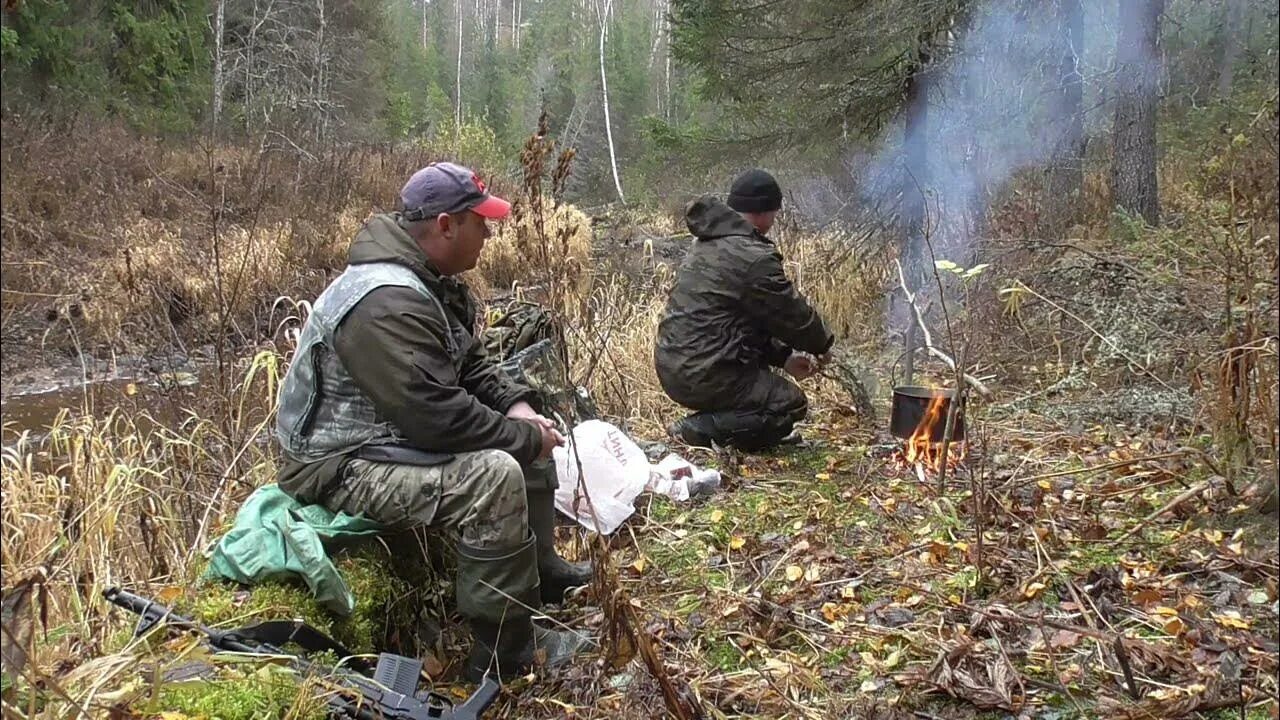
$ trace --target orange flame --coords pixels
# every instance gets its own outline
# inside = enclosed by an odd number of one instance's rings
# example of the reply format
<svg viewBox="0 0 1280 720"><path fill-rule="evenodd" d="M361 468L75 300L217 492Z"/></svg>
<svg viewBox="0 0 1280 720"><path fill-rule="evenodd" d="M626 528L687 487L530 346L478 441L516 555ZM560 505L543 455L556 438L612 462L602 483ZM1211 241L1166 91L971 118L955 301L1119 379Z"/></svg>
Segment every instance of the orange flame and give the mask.
<svg viewBox="0 0 1280 720"><path fill-rule="evenodd" d="M936 428L945 427L946 417L946 396L939 395L931 399L921 420L905 444L904 455L908 464L925 467L936 472L942 464L942 442L932 442ZM953 441L948 448L947 463L949 469L959 463L965 456L965 443Z"/></svg>

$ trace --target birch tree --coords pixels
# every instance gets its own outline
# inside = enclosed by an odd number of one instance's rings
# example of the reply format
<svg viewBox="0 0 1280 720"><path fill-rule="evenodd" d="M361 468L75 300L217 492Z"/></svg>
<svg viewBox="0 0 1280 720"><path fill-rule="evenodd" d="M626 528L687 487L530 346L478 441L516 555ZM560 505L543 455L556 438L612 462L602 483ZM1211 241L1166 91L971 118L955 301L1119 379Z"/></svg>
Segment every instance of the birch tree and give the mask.
<svg viewBox="0 0 1280 720"><path fill-rule="evenodd" d="M456 0L457 22L457 33L456 37L457 47L455 79L455 113L454 117L455 129L455 150L460 146L462 117L462 68L463 46L463 0Z"/></svg>
<svg viewBox="0 0 1280 720"><path fill-rule="evenodd" d="M211 114L212 118L212 127L216 130L221 116L225 83L223 46L225 29L226 7L226 0L216 0L215 14L212 32L214 41Z"/></svg>
<svg viewBox="0 0 1280 720"><path fill-rule="evenodd" d="M605 61L605 51L608 34L608 29L612 6L612 0L597 0L595 5L597 17L599 24L599 37L598 52L604 123L612 173L619 202L626 203L619 175L614 141L611 124L608 88Z"/></svg>

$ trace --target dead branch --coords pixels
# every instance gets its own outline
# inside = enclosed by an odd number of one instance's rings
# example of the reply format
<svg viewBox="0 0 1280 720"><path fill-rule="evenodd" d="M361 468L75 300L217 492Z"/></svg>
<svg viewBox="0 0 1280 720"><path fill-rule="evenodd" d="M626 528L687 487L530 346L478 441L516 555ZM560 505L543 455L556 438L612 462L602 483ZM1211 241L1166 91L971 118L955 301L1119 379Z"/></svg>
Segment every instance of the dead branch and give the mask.
<svg viewBox="0 0 1280 720"><path fill-rule="evenodd" d="M1183 503L1208 489L1210 485L1210 481L1204 481L1185 491L1163 506L1145 517L1138 523L1113 542L1113 544L1118 544L1126 540L1146 526L1151 521L1163 514L1172 510Z"/></svg>
<svg viewBox="0 0 1280 720"><path fill-rule="evenodd" d="M923 336L924 346L929 353L943 362L953 371L957 371L957 364L953 359L934 345L932 337L917 303L915 294L908 290L903 269L900 262L895 260L901 287L909 304L912 309L916 324ZM986 399L993 397L993 393L980 380L968 373L961 373L966 383Z"/></svg>

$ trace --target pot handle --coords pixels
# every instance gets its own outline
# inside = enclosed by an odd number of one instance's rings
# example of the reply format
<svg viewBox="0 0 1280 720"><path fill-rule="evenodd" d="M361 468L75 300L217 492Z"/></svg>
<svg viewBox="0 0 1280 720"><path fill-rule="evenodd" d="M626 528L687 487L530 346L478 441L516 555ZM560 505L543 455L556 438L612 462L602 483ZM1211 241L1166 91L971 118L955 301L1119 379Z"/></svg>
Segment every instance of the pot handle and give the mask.
<svg viewBox="0 0 1280 720"><path fill-rule="evenodd" d="M919 348L914 348L912 351L904 350L898 354L890 369L891 388L898 387L897 372L898 366L908 353L913 351Z"/></svg>

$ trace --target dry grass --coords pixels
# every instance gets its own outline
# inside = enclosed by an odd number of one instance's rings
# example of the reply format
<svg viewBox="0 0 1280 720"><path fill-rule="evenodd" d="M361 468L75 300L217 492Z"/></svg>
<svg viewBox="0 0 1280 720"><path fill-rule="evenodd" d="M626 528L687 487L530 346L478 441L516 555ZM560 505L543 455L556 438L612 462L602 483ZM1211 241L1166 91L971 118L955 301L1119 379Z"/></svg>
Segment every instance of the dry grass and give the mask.
<svg viewBox="0 0 1280 720"><path fill-rule="evenodd" d="M274 462L268 447L260 442L280 366L276 355L266 352L240 365L244 378L218 414L219 423L193 413L169 425L148 413L115 409L101 416L64 412L41 437L25 431L17 442L5 447L0 462L0 490L3 494L3 573L8 584L39 574L52 589L47 619L56 639L38 644L33 664L47 668L68 657L81 658L101 653L117 625L101 623L99 594L105 587L117 583L180 584L192 580L193 563L206 542L231 518L241 498L274 476Z"/></svg>
<svg viewBox="0 0 1280 720"><path fill-rule="evenodd" d="M512 290L517 284L528 283L531 277L531 265L534 261L530 247L522 247L521 237L526 236L533 231L533 218L525 214L497 224L495 233L487 242L476 272L482 277L485 285L495 291ZM560 204L545 215L545 231L555 238L564 233L567 241L560 261L580 270L589 268L592 249L592 233L590 219L577 208L568 204ZM590 273L576 272L582 282L589 283ZM589 288L584 286L575 288L575 292L583 292Z"/></svg>

